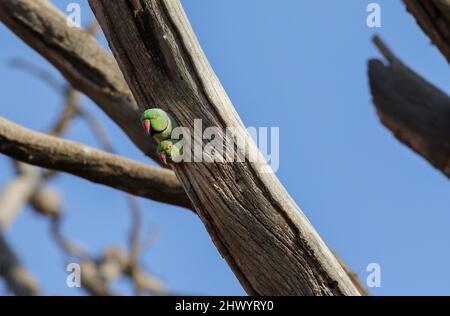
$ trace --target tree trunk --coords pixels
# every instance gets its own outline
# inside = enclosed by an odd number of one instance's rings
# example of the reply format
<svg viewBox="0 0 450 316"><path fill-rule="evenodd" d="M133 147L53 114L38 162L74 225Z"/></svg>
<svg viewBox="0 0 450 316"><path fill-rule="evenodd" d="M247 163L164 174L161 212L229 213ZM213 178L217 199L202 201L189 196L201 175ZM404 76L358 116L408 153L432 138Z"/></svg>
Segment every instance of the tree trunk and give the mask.
<svg viewBox="0 0 450 316"><path fill-rule="evenodd" d="M173 168L217 248L228 263L247 292L253 295L359 295L357 290L336 259L273 173L268 171L266 163L252 163L247 159L241 163L212 163L202 162L173 164ZM141 110L151 107L160 107L170 112L181 125L193 131L194 119L202 119L203 129L210 126L219 127L223 132L227 126L236 128L236 137L247 140L252 150L255 146L219 81L210 66L194 34L182 7L178 0L89 0L90 4L105 34L122 71Z"/></svg>

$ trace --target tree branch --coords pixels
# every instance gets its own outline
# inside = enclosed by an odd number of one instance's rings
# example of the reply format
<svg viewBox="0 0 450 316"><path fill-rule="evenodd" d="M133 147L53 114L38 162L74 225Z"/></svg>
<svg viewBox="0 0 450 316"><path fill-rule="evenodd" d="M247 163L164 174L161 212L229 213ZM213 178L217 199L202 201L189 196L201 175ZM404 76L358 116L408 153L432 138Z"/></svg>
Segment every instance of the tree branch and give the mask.
<svg viewBox="0 0 450 316"><path fill-rule="evenodd" d="M52 234L55 240L69 257L76 258L80 264L82 273L81 278L82 288L92 295L97 296L112 296L118 294L111 290L111 285L114 281L123 276L129 278L133 284L144 292L154 295L167 295L169 294L160 280L145 272L141 267L136 265L131 256L120 249L113 247L107 248L101 256L97 258L92 257L85 249L67 239L61 232L61 223L60 219L53 219L51 223Z"/></svg>
<svg viewBox="0 0 450 316"><path fill-rule="evenodd" d="M19 296L37 296L42 294L35 279L24 269L16 255L9 246L0 229L0 275L4 279L9 290Z"/></svg>
<svg viewBox="0 0 450 316"><path fill-rule="evenodd" d="M37 1L33 0L1 0L0 5L0 20L24 41L52 63L75 88L90 97L128 136L136 146L159 163L155 153L155 143L151 141L143 134L139 121L139 112L134 99L113 57L107 53L90 33L78 28L68 26L64 15L50 3L46 0Z"/></svg>
<svg viewBox="0 0 450 316"><path fill-rule="evenodd" d="M0 194L0 231L5 231L9 228L24 205L27 203L38 187L41 181L41 175L40 175L31 169L22 173L9 183Z"/></svg>
<svg viewBox="0 0 450 316"><path fill-rule="evenodd" d="M432 41L440 50L450 63L450 0L403 0L406 5L408 11L415 17L417 22L428 36L430 37Z"/></svg>
<svg viewBox="0 0 450 316"><path fill-rule="evenodd" d="M52 172L45 174L40 173L32 167L21 163L17 164L18 176L8 184L4 190L0 194L0 204L2 207L0 210L0 229L5 230L10 227L23 206L31 199L32 201L34 195L38 193L40 188L45 180L54 175ZM62 112L52 126L49 133L54 136L61 136L66 132L73 120L77 114L77 110L79 93L75 90L70 88L64 88L46 74L29 64L20 63L21 67L30 71L35 74L39 73L39 76L61 92L65 92L65 104Z"/></svg>
<svg viewBox="0 0 450 316"><path fill-rule="evenodd" d="M181 163L173 166L196 210L206 227L213 241L249 294L264 295L358 295L359 293L336 259L273 173L267 171L268 166L264 163L252 163L247 160L241 163ZM244 139L253 151L255 146L210 66L193 32L179 1L171 0L108 1L104 0L89 1L141 110L151 106L159 106L172 113L179 123L192 132L194 119L201 119L204 127L217 126L223 131L228 127L235 127L237 139ZM259 162L263 159L258 151Z"/></svg>
<svg viewBox="0 0 450 316"><path fill-rule="evenodd" d="M373 42L388 61L386 66L381 60L369 60L369 79L374 103L381 122L401 141L426 159L434 166L443 172L446 176L450 178L450 98L443 92L419 76L400 61L388 47L384 44L380 38L376 37Z"/></svg>
<svg viewBox="0 0 450 316"><path fill-rule="evenodd" d="M25 129L0 117L0 152L5 154L17 160L45 168L66 172L94 182L110 186L129 193L159 201L189 208L190 204L182 188L173 173L168 170L155 168L115 155L107 153L79 144Z"/></svg>

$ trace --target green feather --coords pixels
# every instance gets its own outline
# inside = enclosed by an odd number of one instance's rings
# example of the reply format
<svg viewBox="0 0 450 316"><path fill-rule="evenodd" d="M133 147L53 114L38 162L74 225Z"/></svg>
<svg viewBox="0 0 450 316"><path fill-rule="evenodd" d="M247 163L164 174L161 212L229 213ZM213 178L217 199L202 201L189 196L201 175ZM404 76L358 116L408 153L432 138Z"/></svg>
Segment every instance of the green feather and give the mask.
<svg viewBox="0 0 450 316"><path fill-rule="evenodd" d="M176 122L168 113L163 110L159 108L153 108L145 111L140 117L141 121L146 119L150 120L151 124L151 134L158 143L162 142L164 140L170 139L173 129L179 125Z"/></svg>
<svg viewBox="0 0 450 316"><path fill-rule="evenodd" d="M166 153L167 157L170 161L173 161L181 157L182 153L182 148L183 142L181 141L169 139L170 140L165 140L158 144L156 152L159 154L162 152Z"/></svg>

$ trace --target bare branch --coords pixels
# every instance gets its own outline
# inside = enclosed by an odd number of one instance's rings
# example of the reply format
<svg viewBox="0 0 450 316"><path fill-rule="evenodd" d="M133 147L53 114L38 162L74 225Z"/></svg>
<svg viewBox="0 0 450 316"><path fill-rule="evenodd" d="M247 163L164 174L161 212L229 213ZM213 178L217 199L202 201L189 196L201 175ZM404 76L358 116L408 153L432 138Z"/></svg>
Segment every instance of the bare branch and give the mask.
<svg viewBox="0 0 450 316"><path fill-rule="evenodd" d="M102 255L98 259L92 258L84 248L68 240L61 232L61 220L52 220L52 231L54 238L67 255L74 257L80 262L82 272L81 277L82 288L92 295L97 296L110 296L118 294L111 290L111 283L123 276L130 278L132 282L136 284L136 287L140 289L140 293L145 292L154 295L167 295L165 288L159 280L148 274L141 268L137 268L129 255L117 248L112 248L106 249Z"/></svg>
<svg viewBox="0 0 450 316"><path fill-rule="evenodd" d="M121 263L111 260L105 261L107 260L102 259L98 261L94 260L84 248L66 238L61 230L61 219L51 219L51 230L53 237L57 243L65 253L65 254L78 260L81 268L81 280L82 288L91 295L96 296L113 296L118 295L110 289L110 282L118 277L121 273ZM58 211L61 213L61 209Z"/></svg>
<svg viewBox="0 0 450 316"><path fill-rule="evenodd" d="M0 276L4 279L9 290L15 294L20 296L41 295L37 281L31 276L21 264L13 249L8 244L2 233L12 225L14 220L23 207L34 194L35 191L39 186L41 179L40 175L36 173L33 167L22 164L18 164L17 168L19 173L18 177L8 184L0 196Z"/></svg>
<svg viewBox="0 0 450 316"><path fill-rule="evenodd" d="M132 226L130 230L129 243L129 250L130 274L134 282L136 293L138 295L142 295L143 289L139 281L140 267L139 263L140 247L141 215L141 211L138 202L136 198L128 194L127 199L130 207L130 211L132 220Z"/></svg>
<svg viewBox="0 0 450 316"><path fill-rule="evenodd" d="M248 160L241 163L182 163L172 165L216 246L228 263L248 293L259 295L359 295L358 291L333 255L276 177L265 163L253 163ZM252 151L256 148L224 90L209 64L199 44L179 0L151 0L132 2L125 0L89 0L90 4L105 34L126 79L141 109L156 105L170 112L182 126L188 128L192 135L194 120L201 119L204 127L218 127L223 132L227 126L236 129L236 138L245 140ZM260 162L264 160L259 153Z"/></svg>
<svg viewBox="0 0 450 316"><path fill-rule="evenodd" d="M39 173L35 168L22 164L18 164L18 176L11 183L7 185L3 192L0 193L0 205L4 206L0 209L0 228L6 230L13 222L17 215L25 204L30 200L40 187L43 181L55 175L54 172ZM61 92L66 93L66 103L61 114L50 129L51 134L57 136L62 135L69 127L71 122L76 116L78 112L77 107L79 93L72 89L63 88ZM29 72L43 74L43 81L50 76L45 74L45 71L37 67L30 63L24 63L23 69ZM54 81L50 80L49 83L56 88L60 88Z"/></svg>
<svg viewBox="0 0 450 316"><path fill-rule="evenodd" d="M100 284L104 284L103 288L107 288L113 281L122 276L130 277L133 282L138 282L140 289L144 292L154 295L166 295L167 293L164 289L164 287L161 282L152 276L146 273L140 268L137 275L131 275L131 265L129 256L119 249L115 248L110 248L105 251L101 258L97 260L88 262L87 261L81 262L85 267L87 263L91 264L91 268L95 266L96 274L94 279L91 279L90 283L97 287Z"/></svg>
<svg viewBox="0 0 450 316"><path fill-rule="evenodd" d="M33 170L34 168L23 173L10 182L3 190L0 194L0 231L5 231L10 227L18 214L27 203L39 185L41 180L41 176Z"/></svg>
<svg viewBox="0 0 450 316"><path fill-rule="evenodd" d="M78 115L83 117L92 130L101 145L103 149L111 153L114 152L112 145L108 138L105 130L102 125L93 114L80 104L80 93L71 86L69 85L63 85L46 70L32 63L22 59L15 59L11 61L11 65L47 82L50 86L56 89L56 91L64 94L66 101L62 114L50 131L50 135L61 136L67 125ZM91 24L94 32L98 27L98 23L96 22Z"/></svg>
<svg viewBox="0 0 450 316"><path fill-rule="evenodd" d="M403 0L406 5L409 12L415 17L417 22L425 32L431 39L434 44L439 48L442 53L450 63L450 0Z"/></svg>
<svg viewBox="0 0 450 316"><path fill-rule="evenodd" d="M17 160L45 168L67 172L94 182L110 186L128 193L152 199L157 201L190 208L190 204L183 189L172 172L168 170L155 168L124 158L69 141L25 129L0 117L0 152L5 154Z"/></svg>
<svg viewBox="0 0 450 316"><path fill-rule="evenodd" d="M15 294L21 296L37 296L42 294L36 281L22 266L18 258L11 248L10 248L3 235L0 230L0 276L4 279L9 290Z"/></svg>
<svg viewBox="0 0 450 316"><path fill-rule="evenodd" d="M35 192L30 199L30 203L36 212L42 215L48 216L53 219L59 219L61 216L61 205L62 203L60 194L56 190L51 187L47 185L48 186L41 185Z"/></svg>
<svg viewBox="0 0 450 316"><path fill-rule="evenodd" d="M115 151L103 125L98 121L96 117L81 105L77 105L77 110L80 116L82 116L90 127L97 139L100 144L102 149L110 153L115 153Z"/></svg>
<svg viewBox="0 0 450 316"><path fill-rule="evenodd" d="M369 292L364 286L360 280L357 274L358 273L353 272L342 259L338 256L337 256L335 252L330 248L330 249L335 256L338 261L351 280L352 280L358 290L362 296L370 296Z"/></svg>
<svg viewBox="0 0 450 316"><path fill-rule="evenodd" d="M135 144L146 153L154 157L154 144L148 141L141 131L139 124L130 122L137 119L139 112L132 96L115 62L95 40L83 31L76 29L69 29L63 16L50 4L46 1L22 0L2 0L0 4L0 19L28 44L39 52L58 68L67 79L76 87L93 99L118 125L122 127Z"/></svg>
<svg viewBox="0 0 450 316"><path fill-rule="evenodd" d="M426 159L434 166L443 172L446 176L450 178L450 98L442 91L422 78L401 62L383 42L377 36L373 41L389 62L386 66L381 60L370 60L369 65L369 76L373 99L380 121L401 141Z"/></svg>
<svg viewBox="0 0 450 316"><path fill-rule="evenodd" d="M67 131L71 124L74 119L80 114L79 107L79 103L80 93L70 87L68 87L64 89L65 95L65 104L61 113L59 117L50 129L50 135L57 136L62 136Z"/></svg>
<svg viewBox="0 0 450 316"><path fill-rule="evenodd" d="M50 3L46 0L37 1L33 0L1 0L0 5L0 20L28 44L51 62L75 88L88 96L113 120L144 153L158 161L155 151L155 143L149 140L142 131L139 121L139 111L132 95L113 57L107 53L90 33L77 28L71 28L67 25L65 16Z"/></svg>
<svg viewBox="0 0 450 316"><path fill-rule="evenodd" d="M9 61L9 65L12 67L30 74L35 77L40 79L47 84L52 88L59 92L65 92L67 88L66 85L56 78L53 74L46 70L25 59L19 58L14 58Z"/></svg>
<svg viewBox="0 0 450 316"><path fill-rule="evenodd" d="M127 263L124 267L124 271L132 280L136 290L136 295L141 295L146 292L155 295L167 295L168 293L163 285L160 281L146 273L141 266L139 260L140 254L143 249L140 242L141 224L141 211L137 200L135 197L128 195L128 201L130 205L130 209L132 220L132 226L130 230L129 251L127 260L121 260Z"/></svg>

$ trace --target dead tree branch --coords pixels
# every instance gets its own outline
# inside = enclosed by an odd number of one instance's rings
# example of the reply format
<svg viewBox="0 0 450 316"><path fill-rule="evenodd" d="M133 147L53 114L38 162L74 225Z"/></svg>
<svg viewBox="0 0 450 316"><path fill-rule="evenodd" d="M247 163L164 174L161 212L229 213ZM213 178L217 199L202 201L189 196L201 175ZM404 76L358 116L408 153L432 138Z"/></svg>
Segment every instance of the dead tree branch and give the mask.
<svg viewBox="0 0 450 316"><path fill-rule="evenodd" d="M5 0L0 3L0 19L27 43L39 52L58 68L71 83L94 100L118 125L122 127L135 144L146 153L154 157L154 147L141 132L138 124L131 124L129 120L136 120L139 113L133 98L126 85L114 61L96 41L82 30L74 29L69 29L62 14L46 1L18 0L19 1ZM81 42L87 44L82 46L77 44Z"/></svg>
<svg viewBox="0 0 450 316"><path fill-rule="evenodd" d="M0 229L0 276L4 279L7 286L10 291L19 296L37 296L42 294L36 281L22 266L17 256L9 246Z"/></svg>
<svg viewBox="0 0 450 316"><path fill-rule="evenodd" d="M28 130L0 117L0 152L20 161L45 168L66 172L94 182L110 186L128 193L152 199L157 201L189 208L190 204L183 190L173 173L168 170L155 168L124 158L69 141Z"/></svg>
<svg viewBox="0 0 450 316"><path fill-rule="evenodd" d="M40 183L40 175L33 170L29 170L29 172L24 172L9 183L0 194L0 231L4 231L9 228L19 212L21 211L23 206L27 203Z"/></svg>
<svg viewBox="0 0 450 316"><path fill-rule="evenodd" d="M142 130L138 119L140 114L133 97L114 59L96 40L90 33L78 28L72 28L67 25L65 16L50 3L46 0L37 1L33 0L1 0L0 5L0 20L26 43L37 51L57 68L73 87L90 97L128 136L138 148L158 162L155 152L155 143L149 142Z"/></svg>
<svg viewBox="0 0 450 316"><path fill-rule="evenodd" d="M354 285L333 255L273 173L269 172L266 163L251 163L248 159L242 163L184 163L173 166L189 197L218 249L227 261L248 293L260 295L360 295ZM181 125L192 131L194 119L201 119L204 127L215 126L224 131L226 127L236 128L237 139L245 139L253 151L256 146L250 138L221 85L210 66L193 32L179 0L148 0L135 2L123 0L112 1L100 0L91 0L90 3L141 110L155 105L171 112Z"/></svg>
<svg viewBox="0 0 450 316"><path fill-rule="evenodd" d="M407 9L415 18L417 22L428 36L430 37L432 41L440 50L450 63L450 0L403 0L406 5Z"/></svg>
<svg viewBox="0 0 450 316"><path fill-rule="evenodd" d="M374 59L369 62L369 78L374 103L381 122L403 143L411 148L426 159L435 167L441 171L450 178L450 98L443 92L425 80L401 62L387 46L376 36L374 42L388 62L386 66L382 61Z"/></svg>
<svg viewBox="0 0 450 316"><path fill-rule="evenodd" d="M153 295L167 295L168 293L161 281L147 273L144 270L133 256L138 254L133 252L137 250L132 248L128 254L117 247L107 248L99 258L94 258L82 247L67 239L61 231L61 220L58 218L52 218L52 233L55 240L58 244L68 256L76 258L80 264L82 273L81 278L82 288L91 295L98 296L111 296L119 294L111 290L111 284L120 277L125 277L129 278L136 288L139 289L139 294L147 293ZM51 214L51 210L48 210L43 213ZM57 213L62 213L61 207ZM135 229L133 225L132 229Z"/></svg>
<svg viewBox="0 0 450 316"><path fill-rule="evenodd" d="M9 183L0 195L0 232L4 231L9 228L25 204L29 202L39 213L47 212L52 219L57 219L60 215L57 211L57 197L52 189L43 186L44 180L54 175L54 173L41 173L34 167L20 163L16 163L17 177ZM16 295L39 295L40 293L37 283L31 275L21 266L19 261L12 248L7 244L6 240L2 238L0 250L1 265L3 265L1 275L5 279L8 286ZM72 89L63 89L66 93L66 104L63 112L56 122L51 130L51 134L55 135L59 135L63 134L76 114L73 110L73 106L78 100L76 91ZM59 83L42 73L35 73L40 76L50 84L57 88L62 89Z"/></svg>
<svg viewBox="0 0 450 316"><path fill-rule="evenodd" d="M13 222L17 215L22 209L25 204L30 200L42 184L44 180L54 175L54 172L41 173L33 167L22 164L17 165L18 176L8 184L4 190L0 194L0 205L2 205L0 212L0 229L6 230ZM50 129L50 135L59 136L64 134L77 114L76 108L78 101L79 93L72 89L63 88L61 91L62 86L57 82L50 78L48 74L30 64L21 63L21 67L37 75L62 92L66 93L66 101L62 112Z"/></svg>

